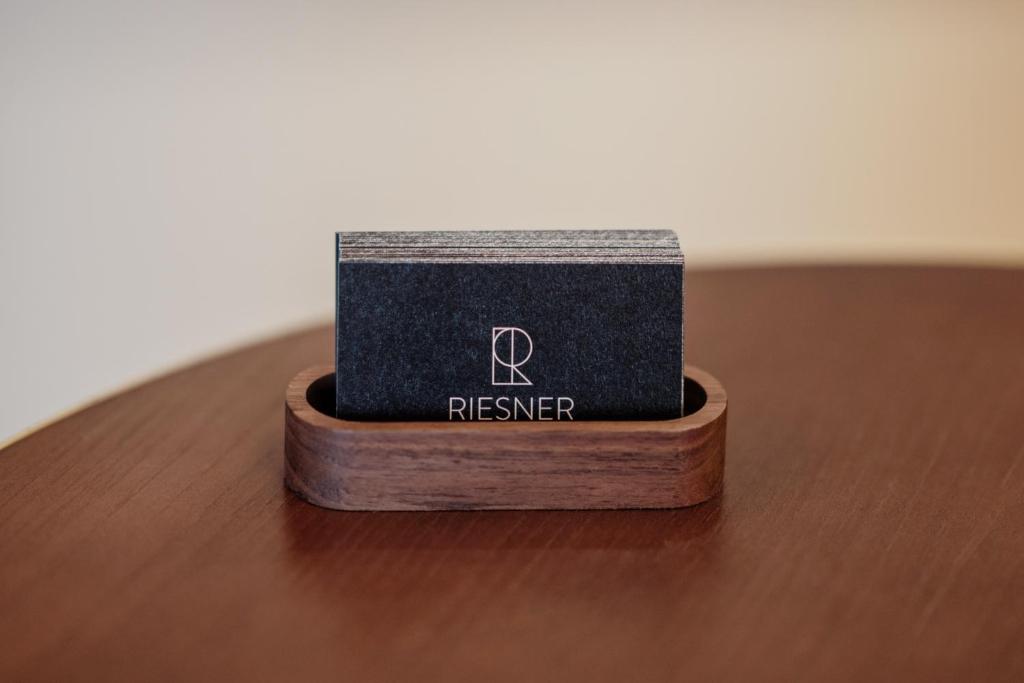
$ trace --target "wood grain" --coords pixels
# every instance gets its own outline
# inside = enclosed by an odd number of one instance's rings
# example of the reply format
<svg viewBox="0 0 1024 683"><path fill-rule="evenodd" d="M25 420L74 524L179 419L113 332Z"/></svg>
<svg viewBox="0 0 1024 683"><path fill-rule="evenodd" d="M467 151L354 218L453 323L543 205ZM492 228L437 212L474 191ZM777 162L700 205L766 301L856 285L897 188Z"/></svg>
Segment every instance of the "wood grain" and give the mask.
<svg viewBox="0 0 1024 683"><path fill-rule="evenodd" d="M296 372L333 357L328 326L222 356L92 406L0 451L0 681L192 680L509 681L746 681L1024 681L1024 286L1024 271L870 267L736 270L688 273L687 359L711 370L729 390L729 450L723 495L690 509L641 511L337 512L309 505L288 492L282 483L283 389Z"/></svg>
<svg viewBox="0 0 1024 683"><path fill-rule="evenodd" d="M329 415L335 393L331 366L316 366L300 372L287 386L285 408L285 481L289 488L306 500L325 507L346 510L581 509L672 508L699 504L721 492L725 454L727 399L725 390L711 374L692 366L687 369L686 394L691 408L683 418L657 421L376 422L341 420Z"/></svg>

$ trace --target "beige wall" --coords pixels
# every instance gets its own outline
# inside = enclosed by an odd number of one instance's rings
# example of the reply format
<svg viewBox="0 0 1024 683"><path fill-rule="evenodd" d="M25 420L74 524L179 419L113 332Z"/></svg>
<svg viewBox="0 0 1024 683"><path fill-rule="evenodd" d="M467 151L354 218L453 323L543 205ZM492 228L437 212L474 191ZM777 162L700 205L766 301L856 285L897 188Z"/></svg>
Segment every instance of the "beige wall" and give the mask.
<svg viewBox="0 0 1024 683"><path fill-rule="evenodd" d="M349 227L665 226L679 229L691 268L738 262L887 260L1024 264L1024 2L870 3L445 2L6 2L0 4L0 377L0 440L90 398L211 352L331 315L331 232Z"/></svg>

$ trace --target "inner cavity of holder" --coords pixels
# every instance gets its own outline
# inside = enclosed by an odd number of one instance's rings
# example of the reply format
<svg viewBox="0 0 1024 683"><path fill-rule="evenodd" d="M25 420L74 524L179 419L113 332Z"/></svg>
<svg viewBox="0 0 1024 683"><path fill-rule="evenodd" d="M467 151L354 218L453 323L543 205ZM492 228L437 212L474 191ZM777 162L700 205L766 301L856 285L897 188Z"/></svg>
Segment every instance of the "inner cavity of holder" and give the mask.
<svg viewBox="0 0 1024 683"><path fill-rule="evenodd" d="M332 372L313 381L307 389L306 400L314 409L323 414L332 417L337 417L335 413L335 376ZM707 393L701 385L689 377L684 378L684 416L689 416L699 411L707 401Z"/></svg>

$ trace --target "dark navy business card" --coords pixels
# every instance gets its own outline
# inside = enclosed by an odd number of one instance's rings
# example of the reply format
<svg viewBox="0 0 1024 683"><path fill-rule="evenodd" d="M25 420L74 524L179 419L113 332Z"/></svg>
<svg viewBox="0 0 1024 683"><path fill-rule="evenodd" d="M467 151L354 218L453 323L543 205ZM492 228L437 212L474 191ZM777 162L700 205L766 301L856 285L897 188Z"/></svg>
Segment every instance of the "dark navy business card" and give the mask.
<svg viewBox="0 0 1024 683"><path fill-rule="evenodd" d="M681 416L683 364L683 259L634 262L597 257L586 262L390 262L346 261L341 252L340 236L337 264L337 410L340 417L359 420L514 420L663 419Z"/></svg>

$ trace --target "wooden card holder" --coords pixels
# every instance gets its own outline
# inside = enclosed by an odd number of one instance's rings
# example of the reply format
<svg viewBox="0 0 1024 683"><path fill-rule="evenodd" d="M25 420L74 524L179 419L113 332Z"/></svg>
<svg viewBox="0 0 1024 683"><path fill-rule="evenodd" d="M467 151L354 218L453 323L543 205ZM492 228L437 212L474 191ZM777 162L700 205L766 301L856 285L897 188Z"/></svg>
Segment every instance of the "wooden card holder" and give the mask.
<svg viewBox="0 0 1024 683"><path fill-rule="evenodd" d="M285 483L303 499L323 507L345 510L545 509L606 509L683 507L701 503L720 492L723 481L727 408L726 391L710 374L691 366L686 369L684 418L657 421L359 422L333 418L334 375L331 367L312 367L296 375L286 392Z"/></svg>

